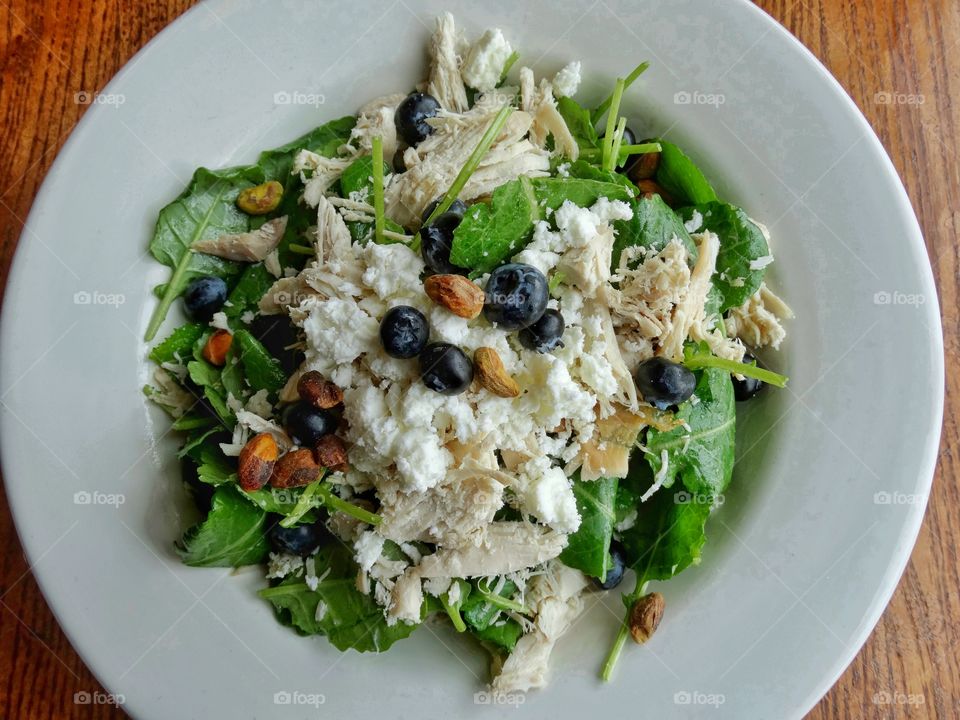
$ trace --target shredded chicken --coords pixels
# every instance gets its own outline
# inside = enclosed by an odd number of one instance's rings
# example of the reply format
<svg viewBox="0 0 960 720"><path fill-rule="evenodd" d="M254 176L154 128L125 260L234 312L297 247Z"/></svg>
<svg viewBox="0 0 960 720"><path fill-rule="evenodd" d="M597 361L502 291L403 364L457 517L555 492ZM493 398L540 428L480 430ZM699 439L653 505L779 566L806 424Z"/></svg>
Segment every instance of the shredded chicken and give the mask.
<svg viewBox="0 0 960 720"><path fill-rule="evenodd" d="M427 89L428 93L437 99L441 106L448 111L460 113L465 111L469 108L465 87L461 76L458 55L458 39L454 19L451 13L447 12L440 15L437 19L435 32L432 36L429 49L431 61L430 72Z"/></svg>
<svg viewBox="0 0 960 720"><path fill-rule="evenodd" d="M191 394L186 391L176 382L168 371L159 367L154 370L153 376L155 385L151 389L150 399L168 411L172 417L178 418L191 409L197 401Z"/></svg>
<svg viewBox="0 0 960 720"><path fill-rule="evenodd" d="M589 583L588 578L581 572L553 562L544 573L533 578L526 600L535 613L534 628L518 640L516 647L503 664L492 683L492 689L499 693L527 692L532 689L544 687L548 683L549 659L556 642L570 627L583 610L582 593Z"/></svg>
<svg viewBox="0 0 960 720"><path fill-rule="evenodd" d="M377 98L360 108L355 126L351 133L350 143L363 153L372 153L372 139L378 136L382 138L383 153L385 158L392 158L397 148L397 136L394 116L398 106L407 95L400 93Z"/></svg>
<svg viewBox="0 0 960 720"><path fill-rule="evenodd" d="M552 85L548 80L542 78L539 87L535 87L533 71L526 66L520 69L520 108L534 116L529 138L539 147L545 148L548 136L553 136L555 149L573 162L579 158L579 147L557 107Z"/></svg>
<svg viewBox="0 0 960 720"><path fill-rule="evenodd" d="M283 237L287 223L287 216L282 216L266 222L257 229L249 232L236 234L224 234L215 239L200 240L194 243L191 249L196 252L213 255L229 260L241 262L259 262L264 260L279 244Z"/></svg>
<svg viewBox="0 0 960 720"><path fill-rule="evenodd" d="M417 161L407 166L407 171L394 177L385 191L386 215L405 227L415 227L428 204L445 193L482 137L502 105L484 104L459 115L445 114L431 120L434 132L415 148L410 148L406 152L417 156ZM526 138L533 119L526 113L515 110L508 118L501 132L460 194L460 199L468 202L492 193L499 186L522 175L541 177L548 175L549 158L546 152L537 148Z"/></svg>
<svg viewBox="0 0 960 720"><path fill-rule="evenodd" d="M752 348L770 347L778 349L786 334L781 321L793 318L793 313L789 307L763 283L758 291L742 306L731 310L726 321L727 332L739 338Z"/></svg>
<svg viewBox="0 0 960 720"><path fill-rule="evenodd" d="M698 255L697 261L690 275L690 280L681 300L674 309L672 325L660 340L659 354L676 361L683 360L683 345L690 333L691 328L700 326L704 317L704 307L710 287L719 248L719 238L713 233L708 231L699 236Z"/></svg>
<svg viewBox="0 0 960 720"><path fill-rule="evenodd" d="M333 184L339 180L344 170L353 163L354 157L328 158L307 150L300 150L294 158L293 173L299 173L301 180L304 184L303 201L310 207L316 207L320 200Z"/></svg>

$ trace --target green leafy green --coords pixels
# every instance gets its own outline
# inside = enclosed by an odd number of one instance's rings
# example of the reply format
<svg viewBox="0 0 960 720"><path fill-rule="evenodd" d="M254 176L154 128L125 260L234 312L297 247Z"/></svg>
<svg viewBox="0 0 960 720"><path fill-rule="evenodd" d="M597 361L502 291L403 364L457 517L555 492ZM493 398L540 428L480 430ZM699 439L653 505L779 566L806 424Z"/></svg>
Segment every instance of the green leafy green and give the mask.
<svg viewBox="0 0 960 720"><path fill-rule="evenodd" d="M206 330L206 326L201 323L189 323L177 328L164 340L155 346L149 355L150 359L159 364L166 362L177 362L187 358L191 355L193 347Z"/></svg>
<svg viewBox="0 0 960 720"><path fill-rule="evenodd" d="M770 255L769 246L761 230L740 208L722 202L712 202L678 210L678 214L687 223L697 212L702 218L702 224L694 232L712 231L719 236L720 246L713 283L721 294L720 312L740 306L759 289L765 273L764 267L753 269L752 263Z"/></svg>
<svg viewBox="0 0 960 720"><path fill-rule="evenodd" d="M670 487L676 478L680 477L687 491L698 497L715 497L723 492L731 480L734 461L735 423L735 400L732 382L729 372L718 368L705 368L701 373L694 394L696 403L689 400L681 404L675 416L690 428L680 427L664 432L649 428L646 439L647 459L654 472L661 471L662 462L661 455L666 451L665 487Z"/></svg>
<svg viewBox="0 0 960 720"><path fill-rule="evenodd" d="M785 376L758 366L756 362L744 363L718 357L713 355L706 343L688 343L684 348L684 365L693 370L711 367L721 369L729 373L755 378L767 383L781 388L785 387L789 378Z"/></svg>
<svg viewBox="0 0 960 720"><path fill-rule="evenodd" d="M656 176L657 183L680 205L696 205L713 202L718 199L715 191L697 165L675 144L662 140L657 140L661 146L660 161Z"/></svg>
<svg viewBox="0 0 960 720"><path fill-rule="evenodd" d="M642 198L633 204L634 215L630 221L618 221L614 224L617 230L613 251L613 266L618 266L622 252L627 247L640 246L659 253L676 237L685 245L692 262L697 256L697 248L679 217L663 202L659 195L654 195L648 198Z"/></svg>
<svg viewBox="0 0 960 720"><path fill-rule="evenodd" d="M289 187L287 183L291 177L291 170L294 155L301 150L307 150L326 157L330 157L336 154L339 147L348 141L357 119L353 116L345 116L329 122L314 129L302 136L277 148L262 152L258 159L258 165L263 168L265 176L268 180L277 180L285 184L285 190Z"/></svg>
<svg viewBox="0 0 960 720"><path fill-rule="evenodd" d="M615 507L618 482L616 478L609 479L603 478L592 481L583 481L577 476L573 482L573 489L581 519L581 524L577 531L570 535L566 546L560 556L560 560L569 567L576 568L596 578L605 578L610 566L610 557L609 550L616 519L616 511Z"/></svg>
<svg viewBox="0 0 960 720"><path fill-rule="evenodd" d="M202 389L205 398L221 420L227 427L232 428L235 421L234 415L226 403L227 391L222 381L221 370L204 360L191 360L186 366L190 380Z"/></svg>
<svg viewBox="0 0 960 720"><path fill-rule="evenodd" d="M322 576L329 571L314 591L310 589L303 578L289 577L278 585L260 591L260 596L272 603L281 622L295 628L299 633L309 635L325 635L333 645L342 651L351 648L360 652L384 652L395 642L409 636L418 626L399 622L392 626L387 624L382 608L370 596L359 592L356 588L357 568L348 549L336 544L323 547L314 557L316 575ZM318 606L322 601L325 609L318 614Z"/></svg>
<svg viewBox="0 0 960 720"><path fill-rule="evenodd" d="M508 653L513 651L519 638L523 635L523 628L517 621L511 618L502 618L496 622L482 629L467 628L482 643L501 649Z"/></svg>
<svg viewBox="0 0 960 720"><path fill-rule="evenodd" d="M500 615L504 609L504 603L498 602L499 598L509 601L518 589L513 581L505 580L499 592L493 593L491 589L481 586L482 580L474 580L468 597L461 607L461 612L465 622L474 630L483 630L489 627Z"/></svg>
<svg viewBox="0 0 960 720"><path fill-rule="evenodd" d="M184 534L178 547L178 551L184 563L191 566L214 567L238 567L262 562L267 556L269 548L265 535L266 514L242 498L235 487L227 485L217 489L213 495L211 509L205 520L190 529Z"/></svg>
<svg viewBox="0 0 960 720"><path fill-rule="evenodd" d="M254 391L265 390L272 393L280 390L285 384L287 379L279 361L271 356L264 346L247 330L239 329L234 335L234 341L238 347L238 356L243 366L247 382Z"/></svg>
<svg viewBox="0 0 960 720"><path fill-rule="evenodd" d="M557 99L557 108L566 123L568 128L581 149L596 149L600 147L600 141L591 116L591 111L581 105L570 97L565 96Z"/></svg>
<svg viewBox="0 0 960 720"><path fill-rule="evenodd" d="M247 311L257 312L260 300L274 283L275 279L266 269L262 262L248 265L228 296L228 304L222 309L228 318L232 320L240 318Z"/></svg>
<svg viewBox="0 0 960 720"><path fill-rule="evenodd" d="M217 486L236 482L237 478L235 467L231 464L216 445L210 444L204 444L200 449L199 454L200 462L197 468L197 476L200 481L210 485Z"/></svg>
<svg viewBox="0 0 960 720"><path fill-rule="evenodd" d="M341 194L348 199L352 194L356 198L371 205L375 203L373 161L371 155L364 155L357 159L343 171L340 181ZM367 223L356 221L349 221L347 225L353 240L359 242L365 242L374 238L374 223ZM384 218L384 229L399 233L405 232L401 226L388 218ZM382 165L384 174L391 172L391 168L384 161ZM384 242L395 242L386 238Z"/></svg>
<svg viewBox="0 0 960 720"><path fill-rule="evenodd" d="M458 266L471 269L474 276L488 272L521 249L529 239L535 221L541 217L531 181L524 176L504 184L494 191L490 205L479 203L470 207L463 220L455 231L451 251L451 262Z"/></svg>

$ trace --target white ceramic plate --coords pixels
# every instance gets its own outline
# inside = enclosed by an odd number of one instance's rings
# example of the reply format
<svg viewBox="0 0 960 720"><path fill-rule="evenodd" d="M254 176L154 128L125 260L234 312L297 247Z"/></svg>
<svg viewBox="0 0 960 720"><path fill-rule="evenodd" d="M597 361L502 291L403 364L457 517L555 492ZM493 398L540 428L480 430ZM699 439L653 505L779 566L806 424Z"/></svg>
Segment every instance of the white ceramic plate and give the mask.
<svg viewBox="0 0 960 720"><path fill-rule="evenodd" d="M449 0L408 5L402 0L336 6L298 0L264 3L218 0L200 5L163 32L118 75L70 138L46 180L25 228L8 289L2 328L2 448L7 490L35 574L60 622L91 668L137 718L304 717L318 714L303 695L284 705L285 692L323 695L322 715L433 718L516 715L514 708L474 704L486 672L483 653L449 632L420 631L383 656L339 654L322 639L303 639L278 624L256 594L260 573L190 569L178 564L171 544L190 520L166 423L139 393L148 369L141 337L154 302L149 289L168 275L144 253L158 210L182 189L194 167L236 164L384 93L410 88L423 74L424 42L435 13L449 7L471 33L502 26L528 63L550 73L573 58L584 61L583 99L596 102L639 59L653 63L625 106L639 134L667 132L699 161L723 195L771 226L777 260L774 283L796 310L789 342L772 362L791 376L790 391L768 394L742 417L736 482L711 525L704 563L659 588L668 598L667 618L648 647L628 647L612 685L599 684L596 671L620 618L619 598L612 595L583 618L555 652L552 687L525 698L524 716L564 718L597 708L647 717L800 718L832 684L868 636L900 577L918 531L934 467L942 412L942 344L936 297L920 231L896 172L864 118L824 68L783 29L746 1L707 3L696 0L577 3ZM320 107L274 103L276 92L323 95Z"/></svg>

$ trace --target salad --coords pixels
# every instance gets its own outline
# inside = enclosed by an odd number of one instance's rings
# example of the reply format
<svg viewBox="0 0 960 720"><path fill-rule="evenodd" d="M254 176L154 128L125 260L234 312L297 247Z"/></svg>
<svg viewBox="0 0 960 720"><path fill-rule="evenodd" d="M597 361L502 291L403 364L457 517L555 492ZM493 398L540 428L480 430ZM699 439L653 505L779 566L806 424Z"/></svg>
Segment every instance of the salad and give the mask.
<svg viewBox="0 0 960 720"><path fill-rule="evenodd" d="M648 641L665 613L664 596L648 587L700 562L707 521L732 481L737 404L787 380L755 362L754 351L781 346L790 309L763 282L771 256L769 232L742 209L723 201L690 157L667 139L637 135L620 112L624 96L648 66L644 63L616 82L597 108L578 103L579 61L538 80L498 28L469 43L450 14L443 14L429 43L430 71L418 88L383 97L260 156L256 164L196 172L187 189L161 211L149 249L171 271L147 330L151 342L178 298L189 320L152 345L153 376L144 393L167 412L184 439L178 457L201 518L176 543L182 561L191 566L264 567L263 599L280 622L305 635L322 635L339 650L383 652L427 622L472 635L492 655L492 688L498 692L521 692L546 685L551 648L601 592L621 591L626 611L601 672L607 680L627 640Z"/></svg>

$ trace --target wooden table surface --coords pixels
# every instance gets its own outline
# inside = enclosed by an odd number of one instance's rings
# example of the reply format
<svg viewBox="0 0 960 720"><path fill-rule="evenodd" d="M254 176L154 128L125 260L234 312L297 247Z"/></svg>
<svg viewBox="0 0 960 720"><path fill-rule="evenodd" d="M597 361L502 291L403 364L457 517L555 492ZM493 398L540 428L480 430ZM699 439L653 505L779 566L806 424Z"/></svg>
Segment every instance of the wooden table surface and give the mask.
<svg viewBox="0 0 960 720"><path fill-rule="evenodd" d="M960 150L960 105L952 105L953 91L960 93L960 4L953 0L759 0L758 4L787 27L828 66L870 120L904 180L924 231L943 308L948 367L957 359L958 328L957 305L957 228L960 204L957 155ZM0 0L0 291L4 286L21 228L46 171L87 105L76 102L76 92L101 89L130 57L193 2L189 0ZM948 398L940 465L929 509L909 566L882 620L852 665L808 717L812 719L960 717L960 581L956 549L960 538L960 495L957 490L958 376L948 372ZM20 548L5 497L0 495L0 547L8 548L0 562L0 717L12 720L47 718L113 718L126 716L114 706L75 704L75 693L104 692L64 636L40 593Z"/></svg>

